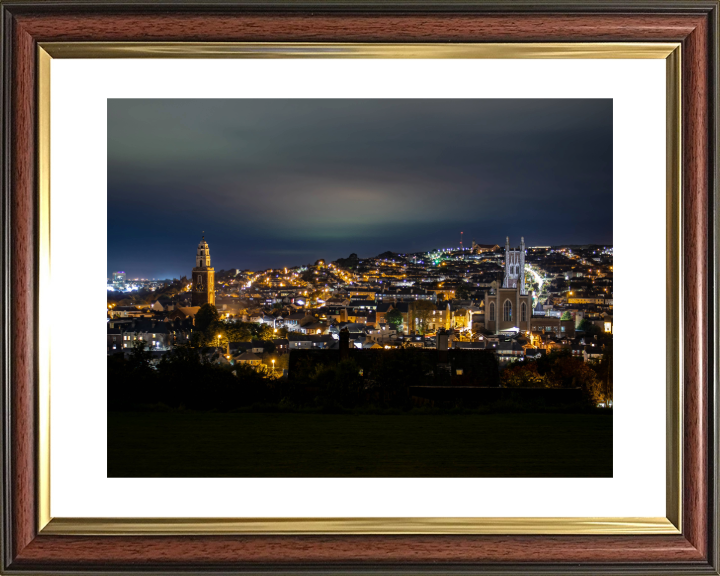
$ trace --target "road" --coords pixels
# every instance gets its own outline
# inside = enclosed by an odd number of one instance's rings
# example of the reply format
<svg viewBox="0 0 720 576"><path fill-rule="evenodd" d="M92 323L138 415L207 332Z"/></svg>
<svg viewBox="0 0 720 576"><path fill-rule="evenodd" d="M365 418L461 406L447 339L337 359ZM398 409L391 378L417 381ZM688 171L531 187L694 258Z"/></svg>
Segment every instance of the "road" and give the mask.
<svg viewBox="0 0 720 576"><path fill-rule="evenodd" d="M538 285L537 298L539 301L539 297L542 292L542 288L545 281L542 275L534 268L530 265L526 263L526 269L535 277L535 281Z"/></svg>

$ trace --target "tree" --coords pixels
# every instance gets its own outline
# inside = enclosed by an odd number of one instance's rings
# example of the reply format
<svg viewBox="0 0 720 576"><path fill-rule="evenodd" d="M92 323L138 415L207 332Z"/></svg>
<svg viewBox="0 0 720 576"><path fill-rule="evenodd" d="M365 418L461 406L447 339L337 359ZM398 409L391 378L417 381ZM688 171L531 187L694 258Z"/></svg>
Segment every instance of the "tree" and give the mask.
<svg viewBox="0 0 720 576"><path fill-rule="evenodd" d="M603 347L603 356L599 363L592 366L596 372L599 385L598 395L602 397L602 401L607 402L613 400L613 352L612 339L608 339Z"/></svg>
<svg viewBox="0 0 720 576"><path fill-rule="evenodd" d="M470 299L471 295L470 289L466 286L464 285L460 285L456 291L456 295L458 299L465 300Z"/></svg>
<svg viewBox="0 0 720 576"><path fill-rule="evenodd" d="M212 323L219 320L220 316L215 306L208 303L201 306L195 316L195 326L197 330L204 331L208 329Z"/></svg>
<svg viewBox="0 0 720 576"><path fill-rule="evenodd" d="M566 350L549 354L536 361L522 364L518 363L505 369L502 374L502 386L508 387L581 388L586 401L593 406L604 399L604 384L598 376L598 371L586 363L580 358L572 357Z"/></svg>
<svg viewBox="0 0 720 576"><path fill-rule="evenodd" d="M538 364L534 362L522 363L517 362L507 367L502 374L501 381L503 387L526 387L541 388L552 387L545 376L540 374L538 368Z"/></svg>
<svg viewBox="0 0 720 576"><path fill-rule="evenodd" d="M137 374L142 373L146 373L150 368L150 362L152 355L150 351L148 350L146 342L142 340L135 340L128 359L128 367L130 371Z"/></svg>
<svg viewBox="0 0 720 576"><path fill-rule="evenodd" d="M569 311L565 311L562 316L561 319L562 320L572 320L572 316L570 312Z"/></svg>
<svg viewBox="0 0 720 576"><path fill-rule="evenodd" d="M578 330L583 331L586 335L593 336L600 334L600 329L594 324L585 318L583 318L578 326Z"/></svg>
<svg viewBox="0 0 720 576"><path fill-rule="evenodd" d="M246 323L225 322L225 336L229 342L249 342L252 338L252 332Z"/></svg>
<svg viewBox="0 0 720 576"><path fill-rule="evenodd" d="M394 308L387 313L385 317L387 321L394 329L399 331L401 326L403 322L403 317L401 312Z"/></svg>
<svg viewBox="0 0 720 576"><path fill-rule="evenodd" d="M429 325L432 311L436 309L434 304L428 301L422 300L417 300L412 303L410 309L411 318L416 319L416 329L422 334L428 333Z"/></svg>
<svg viewBox="0 0 720 576"><path fill-rule="evenodd" d="M253 336L253 340L272 340L274 337L274 332L272 327L266 324L254 324Z"/></svg>
<svg viewBox="0 0 720 576"><path fill-rule="evenodd" d="M143 340L135 340L127 360L122 354L108 356L108 377L107 381L108 399L108 407L112 410L118 410L128 409L139 404L145 404L157 402L156 383L156 375L150 364L152 356Z"/></svg>
<svg viewBox="0 0 720 576"><path fill-rule="evenodd" d="M320 364L316 365L314 372L310 375L312 387L320 389L315 401L325 408L334 408L339 407L350 408L358 405L362 386L359 368L353 359L341 360L337 365L330 365Z"/></svg>

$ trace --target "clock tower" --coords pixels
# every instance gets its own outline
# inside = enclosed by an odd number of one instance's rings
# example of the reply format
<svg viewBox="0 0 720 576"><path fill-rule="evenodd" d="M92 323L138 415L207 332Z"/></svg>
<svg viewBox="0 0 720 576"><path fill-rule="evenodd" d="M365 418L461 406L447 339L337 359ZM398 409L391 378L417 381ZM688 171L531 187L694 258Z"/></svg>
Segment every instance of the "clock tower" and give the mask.
<svg viewBox="0 0 720 576"><path fill-rule="evenodd" d="M201 306L207 303L215 306L214 275L214 268L211 267L211 263L208 245L203 235L202 241L198 245L196 257L196 266L192 271L192 306Z"/></svg>

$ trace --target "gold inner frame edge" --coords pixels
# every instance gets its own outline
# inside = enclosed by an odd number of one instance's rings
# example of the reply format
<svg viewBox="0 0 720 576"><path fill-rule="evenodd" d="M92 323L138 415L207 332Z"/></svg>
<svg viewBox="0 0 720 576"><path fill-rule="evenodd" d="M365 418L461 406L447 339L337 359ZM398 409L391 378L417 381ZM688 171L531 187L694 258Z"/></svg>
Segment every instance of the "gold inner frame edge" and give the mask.
<svg viewBox="0 0 720 576"><path fill-rule="evenodd" d="M681 531L682 426L681 349L681 259L681 145L681 48L679 43L615 43L437 44L281 43L201 43L53 42L39 44L37 65L38 79L38 142L39 262L38 273L40 284L39 308L38 481L38 529L43 534L66 535L295 534L577 534L590 535L677 534ZM80 518L52 518L50 508L50 330L42 288L50 279L50 72L52 58L267 58L538 59L662 59L667 60L666 103L667 139L667 287L668 291L666 478L666 518L558 518L536 517L500 518Z"/></svg>

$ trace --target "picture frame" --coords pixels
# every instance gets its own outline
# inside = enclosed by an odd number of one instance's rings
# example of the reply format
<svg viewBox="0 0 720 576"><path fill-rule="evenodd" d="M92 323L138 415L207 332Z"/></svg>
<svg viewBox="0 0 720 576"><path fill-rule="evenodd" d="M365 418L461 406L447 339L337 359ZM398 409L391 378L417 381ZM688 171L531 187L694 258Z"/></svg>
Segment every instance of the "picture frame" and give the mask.
<svg viewBox="0 0 720 576"><path fill-rule="evenodd" d="M2 275L2 453L2 573L113 572L248 572L389 571L507 573L548 572L583 573L718 573L717 458L718 295L717 262L717 1L708 2L490 3L267 3L16 1L2 2L2 194L3 198ZM49 340L42 310L47 304L41 288L49 271L49 100L47 83L50 57L236 57L249 54L259 58L271 46L273 57L312 57L319 43L341 57L476 57L475 49L497 57L664 57L668 72L668 358L667 517L658 519L371 519L199 520L52 519L49 514Z"/></svg>

